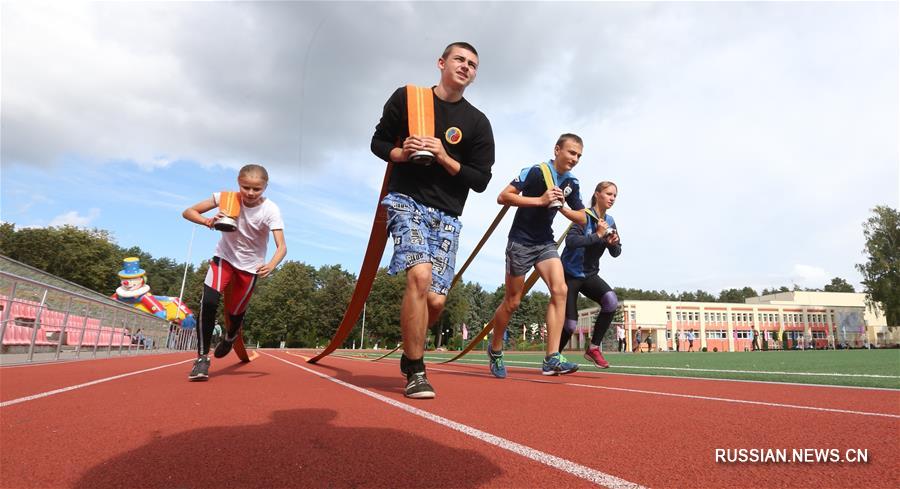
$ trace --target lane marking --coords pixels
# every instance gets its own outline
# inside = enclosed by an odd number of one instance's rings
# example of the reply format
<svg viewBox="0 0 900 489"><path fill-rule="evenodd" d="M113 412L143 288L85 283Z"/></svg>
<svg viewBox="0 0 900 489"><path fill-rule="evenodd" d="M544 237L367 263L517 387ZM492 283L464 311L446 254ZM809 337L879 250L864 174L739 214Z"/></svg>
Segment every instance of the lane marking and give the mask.
<svg viewBox="0 0 900 489"><path fill-rule="evenodd" d="M734 403L760 405L770 407L777 407L847 414L894 418L900 418L900 415L884 413L849 410L840 409L769 402L715 397L686 394L671 393L667 392L593 385L567 382L552 382L541 379L519 379L514 380L539 383L554 383L567 386L618 391L634 393L686 398L690 399L709 400ZM441 371L488 377L488 374L472 373L461 371L436 368L429 368L429 370Z"/></svg>
<svg viewBox="0 0 900 489"><path fill-rule="evenodd" d="M641 390L637 389L622 388L572 383L561 383L564 385L595 389L600 389L644 394L648 394L664 396L724 402L743 404L759 405L769 407L777 407L794 409L809 410L843 414L853 414L867 416L894 418L900 419L900 415L881 413L818 407L760 401L745 400L694 395Z"/></svg>
<svg viewBox="0 0 900 489"><path fill-rule="evenodd" d="M33 395L7 401L0 402L0 408L6 407L16 404L43 398L62 393L127 377L157 370L194 361L194 358L173 363L159 366L132 372L117 375L80 384L62 388Z"/></svg>
<svg viewBox="0 0 900 489"><path fill-rule="evenodd" d="M837 377L864 378L875 378L900 379L900 376L894 375L870 374L858 374L818 372L795 372L773 371L736 370L722 369L708 369L684 367L642 366L612 365L609 368L616 369L634 369L657 370L668 370L698 372L727 373L752 374L779 375L814 376ZM527 362L505 359L503 363L530 366L536 365L536 362ZM586 364L579 363L580 366L593 366L590 364ZM462 362L468 364L481 364L474 362L470 363ZM440 360L442 357L435 357L435 360Z"/></svg>
<svg viewBox="0 0 900 489"><path fill-rule="evenodd" d="M262 353L269 356L322 378L370 397L407 412L477 439L483 442L512 452L527 458L597 484L611 488L620 489L645 489L643 486L547 453L477 429L411 406L393 399L340 380L271 354L266 352Z"/></svg>
<svg viewBox="0 0 900 489"><path fill-rule="evenodd" d="M613 375L643 377L659 379L683 379L720 382L734 382L764 384L782 386L819 387L841 389L851 389L898 392L898 388L826 384L760 380L701 377L678 375L661 375L619 372L613 372L608 369L602 370L592 370L582 369L580 373L595 375ZM505 361L506 364L519 364L524 366L518 368L532 370L540 368L539 364L533 362ZM485 362L467 359L458 361L457 365L478 366L488 366ZM335 357L350 360L364 360L358 357L336 354ZM430 357L432 361L444 360L444 357ZM766 373L751 371L734 371L741 373ZM593 367L592 364L578 364L582 367ZM621 366L610 366L621 368L633 368ZM644 368L656 368L654 367L640 367Z"/></svg>
<svg viewBox="0 0 900 489"><path fill-rule="evenodd" d="M748 400L734 399L717 397L672 393L666 392L592 385L567 382L555 382L542 379L533 379L515 378L513 380L537 383L551 383L568 386L619 391L635 393L703 400L708 400L744 404L760 405L770 407L776 407L846 414L893 418L900 418L900 415L884 413L860 411L821 407ZM476 376L488 378L493 377L487 374L429 366L429 370ZM804 387L811 384L798 384ZM350 360L356 359L344 358Z"/></svg>

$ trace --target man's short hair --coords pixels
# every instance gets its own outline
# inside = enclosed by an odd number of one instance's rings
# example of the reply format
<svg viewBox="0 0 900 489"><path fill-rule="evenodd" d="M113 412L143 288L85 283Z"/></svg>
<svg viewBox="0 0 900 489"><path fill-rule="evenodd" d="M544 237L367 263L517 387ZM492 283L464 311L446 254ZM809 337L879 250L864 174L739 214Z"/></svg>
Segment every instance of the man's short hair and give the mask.
<svg viewBox="0 0 900 489"><path fill-rule="evenodd" d="M441 58L446 60L451 51L453 47L459 47L467 50L478 56L477 50L470 44L466 42L454 42L446 46Z"/></svg>
<svg viewBox="0 0 900 489"><path fill-rule="evenodd" d="M582 138L577 135L570 133L566 133L561 135L556 143L556 146L561 148L566 140L571 140L575 142L583 147L584 146Z"/></svg>

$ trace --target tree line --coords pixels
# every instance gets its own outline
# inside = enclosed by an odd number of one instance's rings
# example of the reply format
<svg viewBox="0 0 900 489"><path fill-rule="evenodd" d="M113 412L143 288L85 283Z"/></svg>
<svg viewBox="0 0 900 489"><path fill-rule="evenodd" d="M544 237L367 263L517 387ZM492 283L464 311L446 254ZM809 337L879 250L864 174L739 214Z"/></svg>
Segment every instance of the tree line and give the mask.
<svg viewBox="0 0 900 489"><path fill-rule="evenodd" d="M260 281L245 319L245 335L265 346L276 346L282 342L291 347L313 347L326 345L337 330L355 285L356 276L339 265L324 265L317 268L301 261L287 260L267 279ZM124 248L116 245L109 231L68 226L18 229L12 223L0 223L0 254L107 295L112 294L119 285L117 273L125 257L138 256L154 295L179 295L184 265L169 258L156 258L138 247ZM885 310L889 324L900 324L900 270L900 213L888 207L877 207L874 216L864 224L869 262L857 266L863 275L868 299L880 302ZM492 291L485 290L480 284L462 280L449 294L444 312L432 329L432 343L445 345L458 336L460 325L466 324L474 335L489 321L506 292L503 284ZM393 347L400 343L399 312L405 281L404 275L390 276L382 267L378 271L365 310L365 344ZM758 291L750 287L724 289L715 295L703 290L672 293L666 291L616 287L615 292L621 300L647 300L742 303L747 298L780 292L797 291L855 292L853 286L839 276L821 289L784 286ZM543 324L549 294L534 290L524 298L509 324L520 332L523 325ZM184 294L184 302L197 313L208 264L188 265ZM359 319L345 346L359 344L363 318ZM579 308L596 307L593 302L580 296Z"/></svg>

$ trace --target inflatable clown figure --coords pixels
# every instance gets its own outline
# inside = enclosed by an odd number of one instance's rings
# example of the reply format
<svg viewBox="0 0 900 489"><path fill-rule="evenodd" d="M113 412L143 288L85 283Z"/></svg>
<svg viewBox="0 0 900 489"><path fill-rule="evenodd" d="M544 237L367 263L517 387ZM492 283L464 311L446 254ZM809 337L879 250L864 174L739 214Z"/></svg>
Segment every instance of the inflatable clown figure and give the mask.
<svg viewBox="0 0 900 489"><path fill-rule="evenodd" d="M184 328L195 328L196 320L191 310L184 305L178 298L166 296L155 296L150 293L150 288L145 279L145 271L140 268L139 257L130 257L123 260L123 269L117 273L121 281L121 285L111 297L116 300L133 306L138 309L179 324Z"/></svg>

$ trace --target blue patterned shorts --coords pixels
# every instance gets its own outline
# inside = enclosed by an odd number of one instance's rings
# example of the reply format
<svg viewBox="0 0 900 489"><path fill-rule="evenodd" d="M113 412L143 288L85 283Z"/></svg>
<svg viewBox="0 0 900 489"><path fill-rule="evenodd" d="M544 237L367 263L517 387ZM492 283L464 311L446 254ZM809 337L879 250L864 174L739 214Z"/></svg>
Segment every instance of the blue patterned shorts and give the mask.
<svg viewBox="0 0 900 489"><path fill-rule="evenodd" d="M446 296L453 279L461 225L458 219L434 208L423 206L404 194L392 192L385 196L381 203L387 211L388 227L394 241L394 253L387 273L393 275L422 263L432 263L432 280L431 291Z"/></svg>

